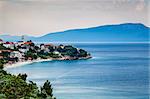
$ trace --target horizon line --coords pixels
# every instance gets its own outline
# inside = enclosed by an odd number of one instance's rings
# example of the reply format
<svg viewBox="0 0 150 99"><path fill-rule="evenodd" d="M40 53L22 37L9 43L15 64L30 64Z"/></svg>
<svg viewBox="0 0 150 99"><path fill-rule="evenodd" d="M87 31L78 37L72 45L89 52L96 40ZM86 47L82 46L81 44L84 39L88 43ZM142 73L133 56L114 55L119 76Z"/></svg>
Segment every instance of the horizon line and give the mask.
<svg viewBox="0 0 150 99"><path fill-rule="evenodd" d="M62 30L53 32L46 33L43 35L38 36L32 35L27 35L29 34L25 35L18 35L4 34L0 34L0 36L20 36L18 37L22 36L35 37L36 38L37 37L41 37L46 35L49 34L57 33L62 32L73 30L78 30L87 29L99 27L109 26L113 26L117 25L115 26L119 25L130 24L140 24L146 26L144 27L150 28L150 26L148 26L142 23L137 23L139 22L136 23L132 22L134 23L130 22L132 23L127 22L129 23L123 23L111 24L107 24L99 25L91 27L77 28L68 29L64 30L60 31Z"/></svg>
<svg viewBox="0 0 150 99"><path fill-rule="evenodd" d="M125 44L150 44L150 42L36 42L32 41L35 43L77 43L75 44L79 43L82 44L80 43L85 44L118 44L116 43L120 44L118 43L122 44L124 43Z"/></svg>

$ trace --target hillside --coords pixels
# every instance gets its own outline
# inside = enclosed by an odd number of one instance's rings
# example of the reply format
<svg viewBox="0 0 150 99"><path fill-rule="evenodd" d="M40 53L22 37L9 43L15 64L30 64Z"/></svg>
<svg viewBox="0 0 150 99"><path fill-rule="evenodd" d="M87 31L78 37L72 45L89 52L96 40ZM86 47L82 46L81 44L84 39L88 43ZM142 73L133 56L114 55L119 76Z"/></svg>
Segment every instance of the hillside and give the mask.
<svg viewBox="0 0 150 99"><path fill-rule="evenodd" d="M137 23L125 23L127 24L112 25L108 25L95 27L82 29L76 29L70 30L59 32L54 33L50 33L41 37L36 37L38 38L32 37L27 37L27 39L32 39L33 41L44 42L147 42L148 40L149 32L150 28L147 27L142 24Z"/></svg>

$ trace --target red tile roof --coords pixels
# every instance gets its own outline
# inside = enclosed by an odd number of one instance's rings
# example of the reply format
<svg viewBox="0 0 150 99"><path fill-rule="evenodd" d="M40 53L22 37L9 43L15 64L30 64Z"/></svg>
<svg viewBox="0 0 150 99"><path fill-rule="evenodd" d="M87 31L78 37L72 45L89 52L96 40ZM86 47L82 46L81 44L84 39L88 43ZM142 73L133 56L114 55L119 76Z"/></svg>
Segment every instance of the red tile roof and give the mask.
<svg viewBox="0 0 150 99"><path fill-rule="evenodd" d="M29 45L33 43L31 42L25 42L24 44L25 44Z"/></svg>
<svg viewBox="0 0 150 99"><path fill-rule="evenodd" d="M15 44L12 42L6 42L3 44Z"/></svg>

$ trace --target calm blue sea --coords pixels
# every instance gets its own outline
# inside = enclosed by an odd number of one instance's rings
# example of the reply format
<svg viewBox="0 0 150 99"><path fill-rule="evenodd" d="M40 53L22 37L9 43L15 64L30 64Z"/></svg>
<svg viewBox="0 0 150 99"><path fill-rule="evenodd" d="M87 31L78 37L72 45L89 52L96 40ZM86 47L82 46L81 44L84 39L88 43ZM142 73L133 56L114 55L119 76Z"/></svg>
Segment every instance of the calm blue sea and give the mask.
<svg viewBox="0 0 150 99"><path fill-rule="evenodd" d="M148 44L81 44L77 43L79 44L72 44L77 47L82 48L90 52L93 57L92 59L86 60L63 61L51 61L47 62L35 63L15 68L8 69L8 71L14 74L22 73L26 73L30 76L28 76L28 80L31 80L36 82L39 86L43 84L47 79L50 80L53 86L54 90L54 94L57 98L58 99L148 99L149 97L149 69L148 62L149 58L148 53Z"/></svg>

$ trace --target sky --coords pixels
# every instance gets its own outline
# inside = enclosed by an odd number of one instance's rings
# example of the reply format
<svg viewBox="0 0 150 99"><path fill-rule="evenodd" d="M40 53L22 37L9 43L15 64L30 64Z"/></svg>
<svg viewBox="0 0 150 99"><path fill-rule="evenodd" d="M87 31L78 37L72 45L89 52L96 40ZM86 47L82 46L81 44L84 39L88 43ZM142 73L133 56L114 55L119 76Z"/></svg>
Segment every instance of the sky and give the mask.
<svg viewBox="0 0 150 99"><path fill-rule="evenodd" d="M150 20L148 20L148 17L150 17L150 14L147 12L150 8L150 4L149 0L0 0L0 35L22 35L37 36L41 36L46 34L49 33L68 30L71 29L77 29L81 28L94 27L104 25L114 24L129 23L141 23L147 26L150 26Z"/></svg>

